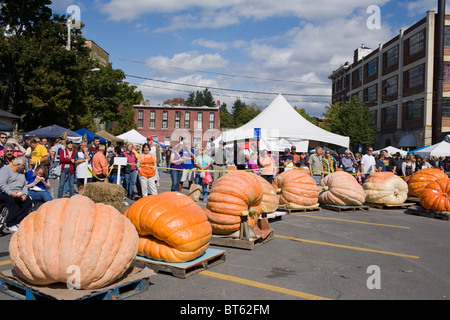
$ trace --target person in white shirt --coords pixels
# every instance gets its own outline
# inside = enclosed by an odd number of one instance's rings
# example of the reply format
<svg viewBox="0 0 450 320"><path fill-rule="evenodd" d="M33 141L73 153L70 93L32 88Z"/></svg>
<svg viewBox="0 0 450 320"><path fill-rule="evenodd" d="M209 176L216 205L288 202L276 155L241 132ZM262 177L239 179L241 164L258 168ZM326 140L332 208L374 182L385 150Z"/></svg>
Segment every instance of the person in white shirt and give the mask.
<svg viewBox="0 0 450 320"><path fill-rule="evenodd" d="M363 181L371 174L369 173L375 172L375 164L376 162L374 156L372 155L373 151L373 147L368 147L367 152L361 159L362 171L364 173L362 177L363 177Z"/></svg>

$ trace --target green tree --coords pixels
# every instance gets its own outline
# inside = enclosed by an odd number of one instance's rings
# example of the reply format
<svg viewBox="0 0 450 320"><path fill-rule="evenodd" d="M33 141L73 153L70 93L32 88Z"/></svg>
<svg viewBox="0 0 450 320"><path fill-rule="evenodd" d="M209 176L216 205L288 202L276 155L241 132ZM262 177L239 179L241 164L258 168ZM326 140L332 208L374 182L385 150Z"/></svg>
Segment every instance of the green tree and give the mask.
<svg viewBox="0 0 450 320"><path fill-rule="evenodd" d="M317 118L313 117L312 117L306 112L305 108L301 108L295 107L293 108L304 118L315 125L319 124L318 123Z"/></svg>
<svg viewBox="0 0 450 320"><path fill-rule="evenodd" d="M254 105L250 105L252 106L247 105L238 98L237 98L232 108L232 114L234 125L234 127L239 127L250 121L260 113L260 110Z"/></svg>
<svg viewBox="0 0 450 320"><path fill-rule="evenodd" d="M373 117L367 106L356 97L354 97L342 104L334 104L327 110L332 118L325 121L327 125L330 125L330 131L342 135L350 137L350 143L352 146L365 145L369 145L374 143L376 139L376 128L373 121Z"/></svg>
<svg viewBox="0 0 450 320"><path fill-rule="evenodd" d="M223 102L220 108L220 124L221 128L233 128L234 126L234 122L233 117L227 108L227 104Z"/></svg>
<svg viewBox="0 0 450 320"><path fill-rule="evenodd" d="M216 105L215 101L210 91L206 88L202 91L190 92L188 97L185 101L184 103L186 106L197 107L207 106L210 107L215 107Z"/></svg>

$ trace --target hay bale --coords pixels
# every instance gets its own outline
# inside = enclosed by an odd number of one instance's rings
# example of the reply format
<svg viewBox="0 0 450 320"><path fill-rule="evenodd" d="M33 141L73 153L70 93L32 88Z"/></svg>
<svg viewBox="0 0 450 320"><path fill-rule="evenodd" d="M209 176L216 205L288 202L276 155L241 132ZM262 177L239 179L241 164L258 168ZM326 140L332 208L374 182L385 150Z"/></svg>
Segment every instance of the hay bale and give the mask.
<svg viewBox="0 0 450 320"><path fill-rule="evenodd" d="M116 208L119 212L123 213L127 208L122 200L125 196L125 192L124 188L120 185L110 183L106 182L93 182L87 183L84 188L83 195L89 198L96 203L102 203L110 205Z"/></svg>

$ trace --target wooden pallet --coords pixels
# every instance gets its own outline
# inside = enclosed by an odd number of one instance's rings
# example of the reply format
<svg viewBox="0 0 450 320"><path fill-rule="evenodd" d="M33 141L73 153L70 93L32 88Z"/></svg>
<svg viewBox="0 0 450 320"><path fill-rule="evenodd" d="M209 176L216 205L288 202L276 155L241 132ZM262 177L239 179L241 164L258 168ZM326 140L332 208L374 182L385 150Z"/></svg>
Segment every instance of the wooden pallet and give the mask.
<svg viewBox="0 0 450 320"><path fill-rule="evenodd" d="M211 248L208 248L204 254L196 259L188 262L182 263L172 263L161 261L154 260L146 257L140 256L136 256L136 264L140 265L144 265L153 270L157 273L169 274L175 277L184 279L190 276L224 262L225 260L225 251Z"/></svg>
<svg viewBox="0 0 450 320"><path fill-rule="evenodd" d="M340 212L343 211L352 211L369 210L369 206L366 205L354 206L336 205L321 203L320 206L325 209L328 209Z"/></svg>
<svg viewBox="0 0 450 320"><path fill-rule="evenodd" d="M415 205L410 207L404 212L407 214L420 216L437 219L449 221L450 219L450 212L442 212L427 210L422 207L422 206L419 205Z"/></svg>
<svg viewBox="0 0 450 320"><path fill-rule="evenodd" d="M392 209L404 209L409 207L415 205L415 203L406 203L395 205L380 204L366 203L366 205L367 205L374 208L383 209L387 209L385 210Z"/></svg>
<svg viewBox="0 0 450 320"><path fill-rule="evenodd" d="M419 198L413 197L409 197L405 200L408 202L411 202L416 204L420 204Z"/></svg>
<svg viewBox="0 0 450 320"><path fill-rule="evenodd" d="M290 208L284 205L285 206L279 206L277 210L277 211L286 212L289 214L293 213L304 212L309 212L314 211L321 212L321 207L316 205L317 206L305 206L301 208Z"/></svg>
<svg viewBox="0 0 450 320"><path fill-rule="evenodd" d="M115 285L111 285L101 289L95 290L80 290L67 288L67 285L60 283L47 286L37 286L31 285L23 281L11 271L3 272L0 275L0 292L20 300L123 300L132 296L139 294L148 290L150 282L149 277L155 274L152 270L147 269L141 273L134 267L133 275L127 279L120 281Z"/></svg>
<svg viewBox="0 0 450 320"><path fill-rule="evenodd" d="M229 247L243 249L247 250L251 250L255 249L273 239L273 231L271 231L267 237L263 238L261 237L251 238L247 240L241 239L237 236L227 235L221 236L223 235L213 235L210 242L211 244L224 247Z"/></svg>

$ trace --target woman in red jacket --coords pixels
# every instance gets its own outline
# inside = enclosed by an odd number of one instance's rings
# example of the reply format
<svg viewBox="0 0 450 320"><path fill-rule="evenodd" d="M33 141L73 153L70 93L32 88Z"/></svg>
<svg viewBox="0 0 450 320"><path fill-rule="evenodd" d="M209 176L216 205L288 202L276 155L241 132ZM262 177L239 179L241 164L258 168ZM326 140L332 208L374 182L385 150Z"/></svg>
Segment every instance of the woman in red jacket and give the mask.
<svg viewBox="0 0 450 320"><path fill-rule="evenodd" d="M60 150L59 153L61 168L61 173L58 194L58 198L62 198L63 196L64 185L67 179L68 180L69 186L69 192L70 196L74 196L74 183L75 167L74 162L75 162L74 158L76 152L73 147L73 142L69 140L66 144L66 148L64 150Z"/></svg>

